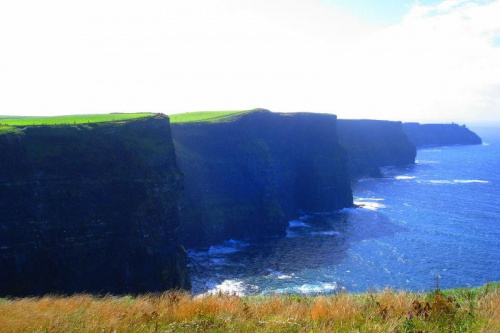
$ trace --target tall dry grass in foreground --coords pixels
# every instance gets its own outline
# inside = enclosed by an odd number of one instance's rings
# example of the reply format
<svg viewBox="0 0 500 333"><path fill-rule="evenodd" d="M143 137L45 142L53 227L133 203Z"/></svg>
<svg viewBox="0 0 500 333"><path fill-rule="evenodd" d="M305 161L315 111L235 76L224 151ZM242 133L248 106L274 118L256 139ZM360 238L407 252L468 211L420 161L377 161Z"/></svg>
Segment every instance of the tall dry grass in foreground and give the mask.
<svg viewBox="0 0 500 333"><path fill-rule="evenodd" d="M479 288L454 290L421 294L387 290L375 293L349 294L310 297L296 296L271 296L239 297L221 294L193 299L188 293L176 292L144 295L136 297L124 297L79 295L67 297L49 296L38 298L0 299L0 332L222 332L414 332L500 332L500 283Z"/></svg>

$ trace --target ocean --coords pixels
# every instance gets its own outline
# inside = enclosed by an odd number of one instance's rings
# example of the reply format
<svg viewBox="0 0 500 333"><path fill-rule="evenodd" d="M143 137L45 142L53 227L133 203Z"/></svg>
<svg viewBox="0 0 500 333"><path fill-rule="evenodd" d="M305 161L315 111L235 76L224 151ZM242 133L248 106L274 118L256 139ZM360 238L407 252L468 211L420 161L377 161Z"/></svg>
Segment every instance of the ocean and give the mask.
<svg viewBox="0 0 500 333"><path fill-rule="evenodd" d="M269 294L306 294L333 293L341 291L358 292L388 288L428 292L436 287L447 288L478 286L487 282L500 281L500 129L473 128L483 139L484 145L423 148L418 150L416 164L403 167L389 167L382 170L383 178L361 180L353 184L354 200L361 207L346 209L336 212L305 215L294 221L290 221L286 237L272 238L257 241L232 240L207 248L188 251L189 265L194 294L226 292L242 295Z"/></svg>

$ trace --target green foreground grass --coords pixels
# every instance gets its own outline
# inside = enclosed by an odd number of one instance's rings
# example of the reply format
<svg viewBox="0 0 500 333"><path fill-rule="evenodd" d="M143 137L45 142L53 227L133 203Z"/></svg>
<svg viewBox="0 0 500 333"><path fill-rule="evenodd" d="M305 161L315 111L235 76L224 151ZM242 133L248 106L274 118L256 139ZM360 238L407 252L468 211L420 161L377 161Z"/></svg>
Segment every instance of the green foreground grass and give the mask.
<svg viewBox="0 0 500 333"><path fill-rule="evenodd" d="M18 132L17 126L18 127L48 125L67 125L82 124L106 122L121 121L134 119L154 116L154 113L113 113L109 114L91 114L75 115L53 116L42 117L26 116L0 116L0 134L9 133L14 133Z"/></svg>
<svg viewBox="0 0 500 333"><path fill-rule="evenodd" d="M52 296L36 298L0 299L0 331L5 332L291 332L500 332L500 284L488 284L479 288L438 291L427 293L415 293L388 290L358 294L341 293L329 296L264 296L240 297L222 294L194 298L187 293L179 292L118 297L113 296L97 297L89 295L77 295L68 297Z"/></svg>
<svg viewBox="0 0 500 333"><path fill-rule="evenodd" d="M171 123L181 123L204 122L224 122L233 120L247 113L254 111L255 110L244 110L240 111L209 111L191 112L176 114L172 114L168 115Z"/></svg>

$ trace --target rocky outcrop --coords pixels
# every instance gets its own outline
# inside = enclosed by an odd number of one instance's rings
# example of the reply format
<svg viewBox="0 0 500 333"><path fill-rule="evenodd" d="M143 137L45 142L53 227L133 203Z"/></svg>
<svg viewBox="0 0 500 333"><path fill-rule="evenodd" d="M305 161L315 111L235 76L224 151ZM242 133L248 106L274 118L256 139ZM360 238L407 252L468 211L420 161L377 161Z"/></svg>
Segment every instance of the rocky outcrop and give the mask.
<svg viewBox="0 0 500 333"><path fill-rule="evenodd" d="M158 291L176 287L190 287L186 275L186 255L176 235L179 224L178 202L182 191L182 176L177 166L168 119L165 115L128 121L67 126L35 126L18 129L17 133L0 135L0 245L0 296L36 295L50 292L66 293L83 292L116 293Z"/></svg>
<svg viewBox="0 0 500 333"><path fill-rule="evenodd" d="M344 151L338 144L335 115L301 113L291 114L272 113L266 110L257 110L226 121L171 124L180 168L185 174L185 196L182 209L182 225L183 243L189 246L212 244L230 238L246 238L279 235L284 234L289 220L301 210L316 212L332 211L352 205L352 195Z"/></svg>
<svg viewBox="0 0 500 333"><path fill-rule="evenodd" d="M411 164L415 163L416 152L416 148L408 139L403 129L401 122L373 120L354 120L338 119L338 132L340 144L344 147L347 153L349 169L353 179L359 178L365 176L380 176L379 168L383 166L391 166Z"/></svg>
<svg viewBox="0 0 500 333"><path fill-rule="evenodd" d="M430 124L408 123L404 123L403 128L411 142L415 144L418 147L426 146L449 145L467 145L482 144L482 140L477 134L470 130L464 125L460 126L457 124Z"/></svg>

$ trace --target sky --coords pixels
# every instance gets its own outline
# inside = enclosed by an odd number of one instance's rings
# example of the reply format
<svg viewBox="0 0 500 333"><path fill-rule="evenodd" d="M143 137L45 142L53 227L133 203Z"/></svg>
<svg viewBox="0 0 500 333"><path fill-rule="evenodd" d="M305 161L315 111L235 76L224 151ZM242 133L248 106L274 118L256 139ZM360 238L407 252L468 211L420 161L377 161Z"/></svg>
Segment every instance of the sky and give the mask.
<svg viewBox="0 0 500 333"><path fill-rule="evenodd" d="M307 111L333 113L342 118L363 118L431 122L500 123L500 1L432 0L411 1L383 0L96 0L77 1L56 0L0 0L0 115L47 115L122 112L160 112L169 114L190 111L264 108L279 112Z"/></svg>

